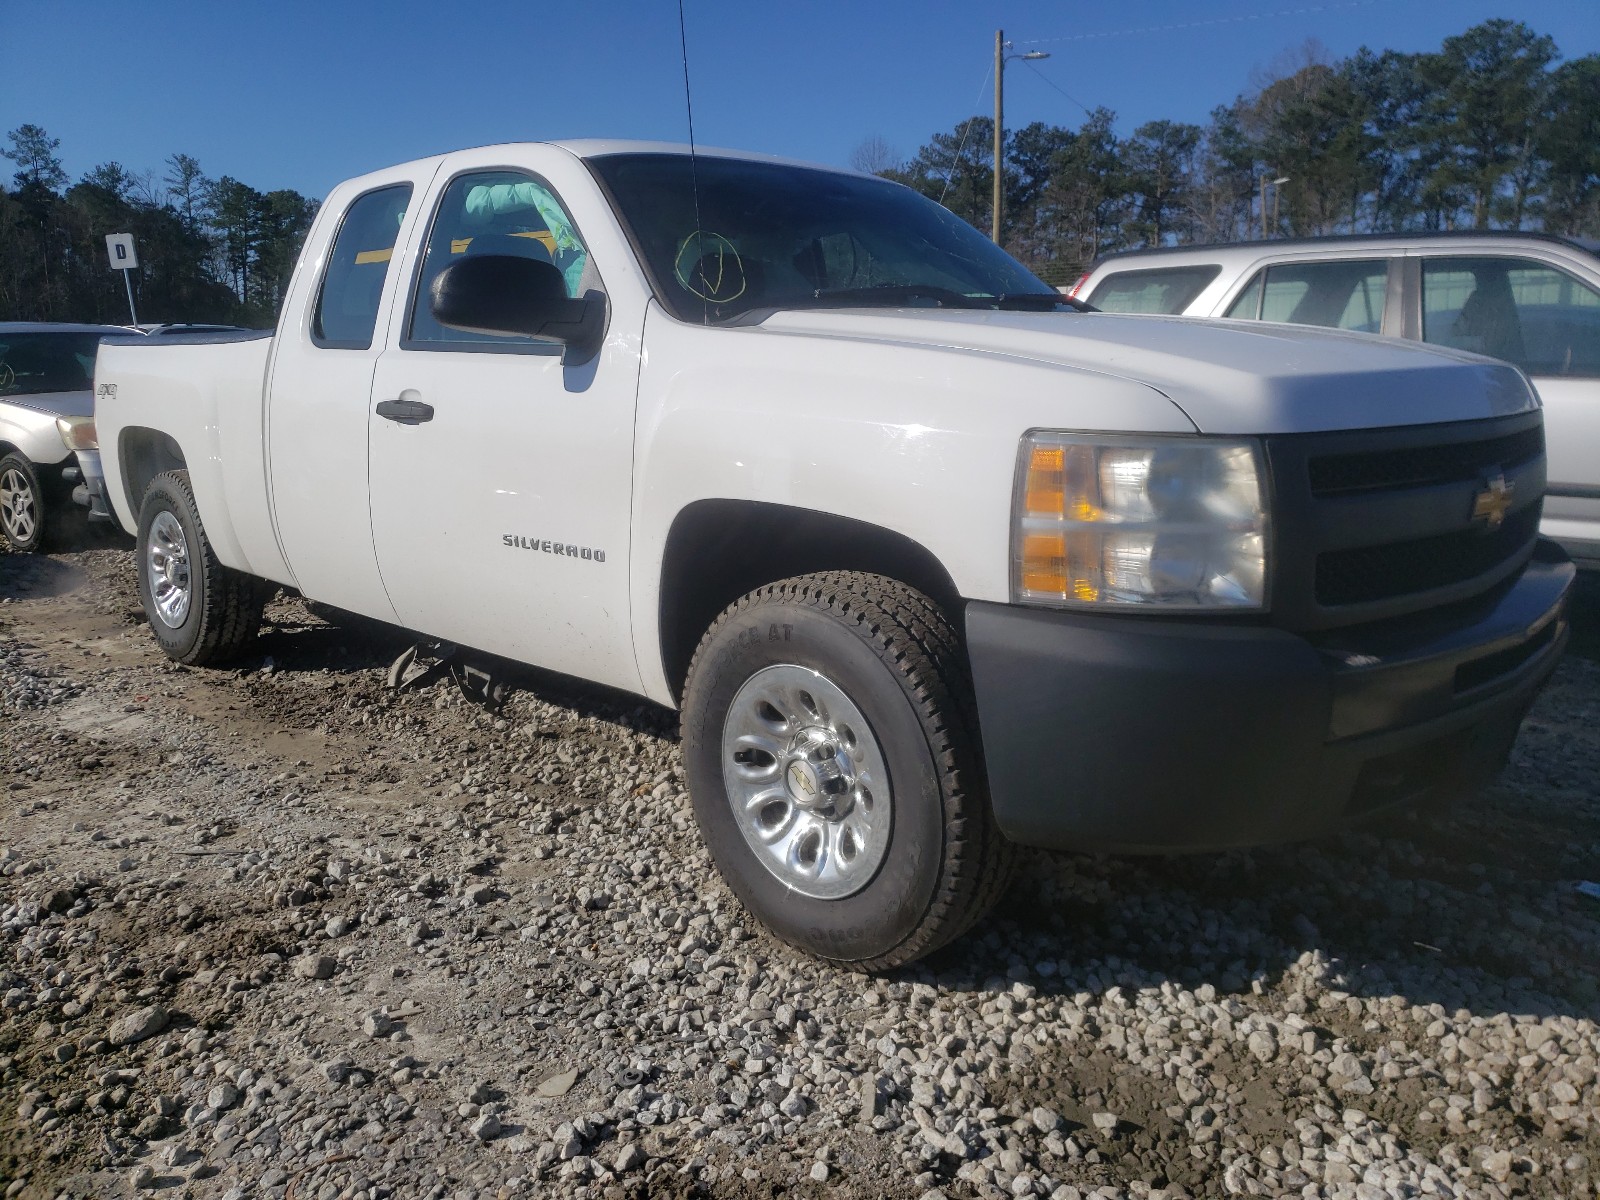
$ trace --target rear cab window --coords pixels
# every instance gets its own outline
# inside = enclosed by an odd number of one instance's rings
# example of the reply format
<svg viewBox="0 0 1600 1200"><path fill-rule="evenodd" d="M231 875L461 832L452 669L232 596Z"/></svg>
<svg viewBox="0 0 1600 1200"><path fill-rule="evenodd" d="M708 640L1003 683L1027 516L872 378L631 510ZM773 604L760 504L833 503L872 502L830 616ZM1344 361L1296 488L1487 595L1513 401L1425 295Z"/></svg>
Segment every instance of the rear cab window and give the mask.
<svg viewBox="0 0 1600 1200"><path fill-rule="evenodd" d="M1372 333L1382 332L1390 262L1388 258L1370 259L1341 259L1273 264L1261 270L1223 315L1229 318L1300 324Z"/></svg>
<svg viewBox="0 0 1600 1200"><path fill-rule="evenodd" d="M1220 273L1221 265L1204 265L1119 271L1104 277L1086 298L1087 303L1105 312L1181 315L1200 293Z"/></svg>
<svg viewBox="0 0 1600 1200"><path fill-rule="evenodd" d="M1498 256L1442 256L1425 258L1422 264L1422 337L1427 342L1479 353L1511 362L1533 376L1600 377L1600 291L1553 266L1530 259Z"/></svg>
<svg viewBox="0 0 1600 1200"><path fill-rule="evenodd" d="M321 348L370 349L380 302L398 234L411 199L411 184L396 184L362 194L347 208L330 252L312 321L312 342Z"/></svg>

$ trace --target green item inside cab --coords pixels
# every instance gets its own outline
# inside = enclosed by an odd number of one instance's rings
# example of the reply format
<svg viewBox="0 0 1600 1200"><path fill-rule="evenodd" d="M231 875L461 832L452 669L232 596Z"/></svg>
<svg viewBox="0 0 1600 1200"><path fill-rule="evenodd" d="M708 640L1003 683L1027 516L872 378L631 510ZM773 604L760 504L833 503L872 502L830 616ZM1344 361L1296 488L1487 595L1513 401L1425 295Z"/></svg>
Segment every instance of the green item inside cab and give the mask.
<svg viewBox="0 0 1600 1200"><path fill-rule="evenodd" d="M588 255L566 215L549 191L533 181L474 186L468 191L465 206L468 217L487 221L494 217L533 209L541 217L555 242L555 258L565 280L569 295L575 296L587 263Z"/></svg>

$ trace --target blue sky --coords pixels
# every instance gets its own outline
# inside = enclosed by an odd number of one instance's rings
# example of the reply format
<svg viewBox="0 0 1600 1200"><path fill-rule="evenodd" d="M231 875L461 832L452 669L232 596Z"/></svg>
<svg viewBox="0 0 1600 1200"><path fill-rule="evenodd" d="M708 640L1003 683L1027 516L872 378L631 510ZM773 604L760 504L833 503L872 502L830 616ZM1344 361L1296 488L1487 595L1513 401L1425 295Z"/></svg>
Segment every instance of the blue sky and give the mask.
<svg viewBox="0 0 1600 1200"><path fill-rule="evenodd" d="M0 0L0 133L31 121L60 139L65 166L74 179L98 162L114 160L135 171L157 168L174 152L190 153L212 177L229 174L263 190L289 186L317 198L345 176L438 151L499 141L588 135L687 140L676 0L641 0L567 5L485 0L472 5L400 0L379 4L349 0L182 3L171 0ZM997 26L1023 50L1049 51L1047 62L1011 64L1006 73L1006 124L1078 124L1083 105L1112 107L1122 133L1159 116L1198 122L1311 37L1338 58L1362 46L1425 51L1480 20L1510 14L1553 36L1566 58L1600 51L1600 0L1180 0L1135 0L1119 4L1032 2L729 3L724 0L685 0L697 139L703 144L731 146L843 165L865 137L879 135L903 156L993 102L988 74Z"/></svg>

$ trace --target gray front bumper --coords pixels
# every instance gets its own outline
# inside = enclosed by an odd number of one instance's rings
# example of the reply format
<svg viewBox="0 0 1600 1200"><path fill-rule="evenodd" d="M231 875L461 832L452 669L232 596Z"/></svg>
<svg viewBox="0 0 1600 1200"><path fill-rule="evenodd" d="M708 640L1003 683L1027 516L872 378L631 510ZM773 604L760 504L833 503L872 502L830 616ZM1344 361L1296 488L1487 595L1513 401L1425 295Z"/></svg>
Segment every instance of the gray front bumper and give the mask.
<svg viewBox="0 0 1600 1200"><path fill-rule="evenodd" d="M1478 602L1342 638L1310 639L1268 627L1100 616L976 602L967 605L968 640L993 808L1002 831L1015 842L1051 848L1157 852L1216 849L1297 839L1335 829L1370 811L1431 795L1441 799L1472 789L1499 771L1527 707L1554 667L1569 637L1565 613L1576 572L1559 549L1547 541L1519 577Z"/></svg>
<svg viewBox="0 0 1600 1200"><path fill-rule="evenodd" d="M107 499L101 458L99 450L80 450L75 453L81 480L71 493L75 502L89 508L88 519L92 522L108 522L120 528L119 523Z"/></svg>

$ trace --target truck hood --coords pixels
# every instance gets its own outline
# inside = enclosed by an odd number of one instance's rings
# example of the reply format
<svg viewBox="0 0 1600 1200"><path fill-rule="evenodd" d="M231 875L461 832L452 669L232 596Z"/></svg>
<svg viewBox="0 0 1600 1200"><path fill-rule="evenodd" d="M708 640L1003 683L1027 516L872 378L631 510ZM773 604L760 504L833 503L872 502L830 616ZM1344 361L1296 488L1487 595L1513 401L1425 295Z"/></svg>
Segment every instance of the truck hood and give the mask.
<svg viewBox="0 0 1600 1200"><path fill-rule="evenodd" d="M905 309L785 310L768 315L759 328L773 333L855 340L1040 362L1146 384L1171 399L1202 433L1252 435L1429 424L1504 416L1537 407L1537 399L1519 370L1504 363L1464 352L1357 333L1259 322L1097 313L1032 313L979 310Z"/></svg>
<svg viewBox="0 0 1600 1200"><path fill-rule="evenodd" d="M0 405L13 405L56 417L81 416L91 416L94 409L93 392L86 390L0 396Z"/></svg>

